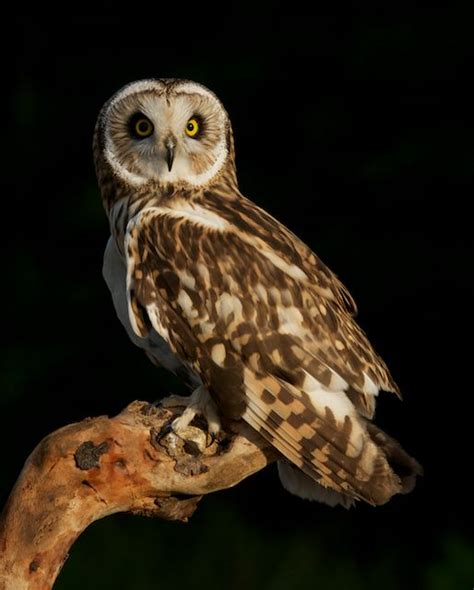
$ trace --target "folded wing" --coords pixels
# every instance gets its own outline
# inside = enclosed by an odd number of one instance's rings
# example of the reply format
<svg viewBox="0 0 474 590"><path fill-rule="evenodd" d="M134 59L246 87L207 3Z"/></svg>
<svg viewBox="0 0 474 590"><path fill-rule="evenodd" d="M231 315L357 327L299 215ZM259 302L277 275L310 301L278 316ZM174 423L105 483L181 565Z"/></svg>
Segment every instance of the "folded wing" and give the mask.
<svg viewBox="0 0 474 590"><path fill-rule="evenodd" d="M129 312L133 329L143 338L153 328L167 341L175 354L201 378L225 416L244 419L268 440L291 462L316 482L335 491L376 504L382 503L406 487L386 449L368 425L367 418L372 418L379 389L398 391L386 367L352 317L355 307L343 286L308 248L276 221L245 201L237 224L235 209L222 202L219 209L196 204L146 209L130 222L126 242ZM418 465L399 449L407 470L416 471ZM259 219L262 225L259 231L252 231L251 219ZM271 231L264 232L266 222Z"/></svg>

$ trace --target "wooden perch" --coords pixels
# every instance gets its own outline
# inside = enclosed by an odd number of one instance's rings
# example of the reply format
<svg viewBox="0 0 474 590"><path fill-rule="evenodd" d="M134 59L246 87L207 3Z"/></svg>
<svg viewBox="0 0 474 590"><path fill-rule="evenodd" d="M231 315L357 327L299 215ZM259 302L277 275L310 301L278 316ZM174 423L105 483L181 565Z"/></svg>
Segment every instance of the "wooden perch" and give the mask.
<svg viewBox="0 0 474 590"><path fill-rule="evenodd" d="M204 429L190 425L185 442L166 427L180 410L156 408L144 402L134 402L115 418L99 417L63 427L43 439L29 457L13 489L0 518L0 590L46 590L52 588L73 543L89 524L113 513L128 512L167 519L185 521L193 514L202 495L233 486L264 467L275 459L275 453L264 440L243 423L232 423L225 426L229 434L219 440L212 441Z"/></svg>

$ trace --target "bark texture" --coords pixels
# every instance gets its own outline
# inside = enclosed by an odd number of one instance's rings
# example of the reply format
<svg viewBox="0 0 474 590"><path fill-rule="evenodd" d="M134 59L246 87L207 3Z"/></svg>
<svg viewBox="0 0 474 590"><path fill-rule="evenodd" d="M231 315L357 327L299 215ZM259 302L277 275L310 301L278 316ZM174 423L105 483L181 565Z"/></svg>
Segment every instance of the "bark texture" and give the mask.
<svg viewBox="0 0 474 590"><path fill-rule="evenodd" d="M0 590L46 590L52 588L73 543L91 522L117 512L128 512L167 519L187 521L195 510L202 495L233 486L264 467L275 459L275 454L264 440L243 423L225 424L227 434L218 440L211 440L204 427L197 424L189 427L184 440L176 436L169 428L170 421L183 409L154 407L144 402L134 402L115 418L99 417L66 426L54 432L41 441L27 460L0 517Z"/></svg>

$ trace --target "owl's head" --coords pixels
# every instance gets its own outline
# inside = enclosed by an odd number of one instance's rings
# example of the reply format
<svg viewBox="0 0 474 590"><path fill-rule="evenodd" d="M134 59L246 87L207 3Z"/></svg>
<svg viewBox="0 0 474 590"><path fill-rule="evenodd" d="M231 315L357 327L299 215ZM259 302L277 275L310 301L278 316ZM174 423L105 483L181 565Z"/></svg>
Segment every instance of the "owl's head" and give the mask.
<svg viewBox="0 0 474 590"><path fill-rule="evenodd" d="M189 185L193 187L204 187L220 175L225 168L233 167L233 149L231 128L229 118L222 104L214 94L202 85L190 81L170 79L150 79L131 83L120 90L106 103L100 112L96 129L96 161L99 156L112 169L113 175L136 187L152 182L160 184Z"/></svg>

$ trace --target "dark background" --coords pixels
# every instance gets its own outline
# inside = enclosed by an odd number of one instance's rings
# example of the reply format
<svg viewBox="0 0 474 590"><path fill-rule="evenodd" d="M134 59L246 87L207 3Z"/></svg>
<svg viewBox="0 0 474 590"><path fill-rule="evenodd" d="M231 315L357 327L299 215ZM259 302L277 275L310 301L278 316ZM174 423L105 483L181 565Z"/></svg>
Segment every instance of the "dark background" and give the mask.
<svg viewBox="0 0 474 590"><path fill-rule="evenodd" d="M57 583L58 590L89 588L213 588L284 589L469 589L474 582L472 486L472 348L473 246L471 202L473 185L472 62L474 9L463 7L399 10L339 7L325 13L257 3L252 7L221 8L217 14L203 7L176 7L176 13L151 15L139 5L120 15L112 4L109 17L89 19L74 13L74 20L3 23L14 30L15 42L9 46L8 109L3 125L4 171L2 242L4 246L0 410L0 500L4 502L30 450L49 431L87 416L117 413L134 398L151 400L183 387L153 365L129 341L115 315L101 272L102 254L109 233L92 166L91 143L95 118L103 102L123 84L144 77L186 77L206 84L222 99L233 121L241 190L299 234L344 281L360 306L359 321L390 367L404 394L403 404L387 393L379 403L378 422L423 463L426 472L415 491L376 509L361 505L350 511L304 502L282 491L273 467L232 489L206 498L187 526L119 515L94 524L76 543Z"/></svg>

